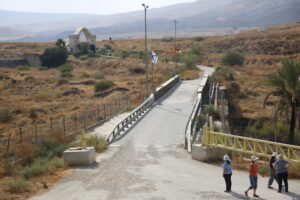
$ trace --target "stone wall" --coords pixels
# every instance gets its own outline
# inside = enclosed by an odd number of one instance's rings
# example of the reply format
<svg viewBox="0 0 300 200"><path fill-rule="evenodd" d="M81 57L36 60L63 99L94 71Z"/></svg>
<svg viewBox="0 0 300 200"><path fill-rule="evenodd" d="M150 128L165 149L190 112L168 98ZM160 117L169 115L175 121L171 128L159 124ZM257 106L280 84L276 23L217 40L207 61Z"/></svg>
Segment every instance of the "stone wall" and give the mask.
<svg viewBox="0 0 300 200"><path fill-rule="evenodd" d="M37 54L24 54L22 59L12 59L0 60L0 67L3 67L14 68L20 65L24 65L36 67L41 66L40 56Z"/></svg>

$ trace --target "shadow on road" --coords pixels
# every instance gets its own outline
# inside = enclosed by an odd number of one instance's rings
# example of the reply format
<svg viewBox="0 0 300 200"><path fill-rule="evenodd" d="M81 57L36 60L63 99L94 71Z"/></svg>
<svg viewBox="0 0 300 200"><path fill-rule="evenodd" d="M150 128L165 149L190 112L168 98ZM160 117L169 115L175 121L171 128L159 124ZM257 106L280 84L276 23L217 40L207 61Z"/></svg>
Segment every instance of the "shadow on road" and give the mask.
<svg viewBox="0 0 300 200"><path fill-rule="evenodd" d="M251 197L247 197L243 194L240 194L235 192L231 192L232 196L238 199L247 199L247 200L251 199ZM254 198L260 200L264 200L266 199L260 198Z"/></svg>

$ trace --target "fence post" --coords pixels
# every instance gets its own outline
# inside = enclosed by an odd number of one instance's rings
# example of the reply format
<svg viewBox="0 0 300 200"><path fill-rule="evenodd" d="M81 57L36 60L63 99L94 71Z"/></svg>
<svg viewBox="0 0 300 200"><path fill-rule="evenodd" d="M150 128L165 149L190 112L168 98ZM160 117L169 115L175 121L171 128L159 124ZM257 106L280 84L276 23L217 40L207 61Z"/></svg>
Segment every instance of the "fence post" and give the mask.
<svg viewBox="0 0 300 200"><path fill-rule="evenodd" d="M76 135L77 121L77 115L75 111L74 120L74 134Z"/></svg>
<svg viewBox="0 0 300 200"><path fill-rule="evenodd" d="M19 128L19 132L21 145L23 144L22 132L22 128Z"/></svg>
<svg viewBox="0 0 300 200"><path fill-rule="evenodd" d="M53 133L53 120L51 116L50 121L50 130L52 136Z"/></svg>
<svg viewBox="0 0 300 200"><path fill-rule="evenodd" d="M106 110L105 103L101 106L103 106L103 110L104 120L106 119Z"/></svg>
<svg viewBox="0 0 300 200"><path fill-rule="evenodd" d="M62 118L63 122L62 120L63 126L63 131L64 137L65 139L66 133L65 120L65 115L63 115L63 120Z"/></svg>
<svg viewBox="0 0 300 200"><path fill-rule="evenodd" d="M85 109L83 115L84 113L84 120L83 118L84 122L84 130L86 127L86 111Z"/></svg>
<svg viewBox="0 0 300 200"><path fill-rule="evenodd" d="M97 121L100 121L100 111L99 104L97 104Z"/></svg>
<svg viewBox="0 0 300 200"><path fill-rule="evenodd" d="M115 100L115 107L114 112L115 110L114 115L118 114L117 113L117 100Z"/></svg>
<svg viewBox="0 0 300 200"><path fill-rule="evenodd" d="M37 124L35 122L35 134L36 146L38 143L38 139L37 128Z"/></svg>
<svg viewBox="0 0 300 200"><path fill-rule="evenodd" d="M7 154L9 151L10 143L11 133L9 132L7 144Z"/></svg>

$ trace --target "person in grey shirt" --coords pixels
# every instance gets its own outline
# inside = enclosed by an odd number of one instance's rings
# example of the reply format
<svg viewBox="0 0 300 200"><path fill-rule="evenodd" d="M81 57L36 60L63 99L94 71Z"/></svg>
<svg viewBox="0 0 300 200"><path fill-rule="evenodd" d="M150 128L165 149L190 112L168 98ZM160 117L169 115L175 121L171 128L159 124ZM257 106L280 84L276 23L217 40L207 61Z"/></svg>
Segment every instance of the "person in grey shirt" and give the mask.
<svg viewBox="0 0 300 200"><path fill-rule="evenodd" d="M276 162L276 157L279 155L275 152L274 152L271 157L269 164L269 172L270 174L268 183L268 187L269 189L273 189L272 185L274 180L275 179L278 184L278 180L276 175L276 171L274 167L274 163Z"/></svg>

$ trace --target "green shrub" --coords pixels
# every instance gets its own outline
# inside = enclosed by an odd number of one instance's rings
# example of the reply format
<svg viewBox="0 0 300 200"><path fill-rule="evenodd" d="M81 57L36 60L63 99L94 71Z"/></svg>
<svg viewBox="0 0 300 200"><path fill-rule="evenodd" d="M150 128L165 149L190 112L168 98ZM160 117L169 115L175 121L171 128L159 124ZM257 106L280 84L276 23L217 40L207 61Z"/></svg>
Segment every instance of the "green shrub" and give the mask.
<svg viewBox="0 0 300 200"><path fill-rule="evenodd" d="M205 115L202 114L198 116L196 123L196 131L199 131L202 126L203 128L204 123L205 125L206 119Z"/></svg>
<svg viewBox="0 0 300 200"><path fill-rule="evenodd" d="M167 63L169 62L169 59L168 58L164 58L163 57L162 62Z"/></svg>
<svg viewBox="0 0 300 200"><path fill-rule="evenodd" d="M193 54L198 56L199 58L197 59L202 60L203 59L204 53L204 52L201 46L192 46L191 51L189 51Z"/></svg>
<svg viewBox="0 0 300 200"><path fill-rule="evenodd" d="M188 69L193 69L198 61L200 60L199 56L192 53L188 53L183 56L183 60L182 60L185 65Z"/></svg>
<svg viewBox="0 0 300 200"><path fill-rule="evenodd" d="M38 150L38 155L42 157L52 158L55 157L61 157L63 153L67 148L68 147L64 144L63 144L52 138L48 138L43 140Z"/></svg>
<svg viewBox="0 0 300 200"><path fill-rule="evenodd" d="M14 115L8 110L4 109L5 110L0 110L0 122L5 123L12 121L14 119Z"/></svg>
<svg viewBox="0 0 300 200"><path fill-rule="evenodd" d="M207 114L216 118L218 118L220 115L220 111L216 109L215 109L214 105L210 105L206 106L203 110L203 114Z"/></svg>
<svg viewBox="0 0 300 200"><path fill-rule="evenodd" d="M83 72L81 75L82 78L89 78L90 76L87 72Z"/></svg>
<svg viewBox="0 0 300 200"><path fill-rule="evenodd" d="M65 164L63 159L58 157L54 157L53 159L49 161L49 166L54 166L56 168L64 168Z"/></svg>
<svg viewBox="0 0 300 200"><path fill-rule="evenodd" d="M48 70L48 67L42 66L38 68L38 70L43 71Z"/></svg>
<svg viewBox="0 0 300 200"><path fill-rule="evenodd" d="M228 65L232 66L236 65L243 66L244 62L244 55L241 53L234 51L227 51L223 57L222 58L222 64L224 65Z"/></svg>
<svg viewBox="0 0 300 200"><path fill-rule="evenodd" d="M48 168L49 166L46 160L42 162L37 160L35 160L33 164L30 166L25 167L20 170L19 174L28 179L38 175L44 174L48 172Z"/></svg>
<svg viewBox="0 0 300 200"><path fill-rule="evenodd" d="M96 79L104 79L105 77L103 73L102 72L98 72L96 73L92 76Z"/></svg>
<svg viewBox="0 0 300 200"><path fill-rule="evenodd" d="M193 40L199 42L204 40L204 37L198 36L197 36L193 38Z"/></svg>
<svg viewBox="0 0 300 200"><path fill-rule="evenodd" d="M86 60L90 57L87 55L81 55L79 58L82 60Z"/></svg>
<svg viewBox="0 0 300 200"><path fill-rule="evenodd" d="M30 67L28 66L19 65L21 66L17 66L17 69L21 71L26 71L30 70Z"/></svg>
<svg viewBox="0 0 300 200"><path fill-rule="evenodd" d="M8 190L12 193L19 193L23 192L28 191L28 190L30 186L30 182L23 179L11 179L7 181L6 180L5 185L10 189Z"/></svg>
<svg viewBox="0 0 300 200"><path fill-rule="evenodd" d="M121 57L124 59L128 57L129 56L129 52L126 50L122 50L121 53Z"/></svg>
<svg viewBox="0 0 300 200"><path fill-rule="evenodd" d="M95 92L100 92L105 90L113 86L114 84L112 81L108 80L102 80L96 83L95 84L94 88Z"/></svg>
<svg viewBox="0 0 300 200"><path fill-rule="evenodd" d="M273 141L275 141L275 137L277 142L286 143L288 142L289 128L290 127L283 122L279 122L275 123L270 122L256 121L255 123L251 124L248 125L244 131L246 136L250 136L255 138ZM298 138L299 132L295 131L297 132L295 134Z"/></svg>
<svg viewBox="0 0 300 200"><path fill-rule="evenodd" d="M42 63L43 66L47 66L49 68L53 67L57 67L66 63L68 55L66 47L62 47L61 46L57 47L53 47L45 49L44 53L41 55L40 59Z"/></svg>
<svg viewBox="0 0 300 200"><path fill-rule="evenodd" d="M174 69L169 73L168 78L169 79L179 74L180 73L180 69L179 68L175 68L177 69Z"/></svg>
<svg viewBox="0 0 300 200"><path fill-rule="evenodd" d="M269 171L269 167L267 166L262 166L260 167L259 168L259 174L263 176L263 177L267 175Z"/></svg>
<svg viewBox="0 0 300 200"><path fill-rule="evenodd" d="M32 76L27 76L27 78L26 76L24 80L26 81L30 81L28 82L33 81L36 79Z"/></svg>
<svg viewBox="0 0 300 200"><path fill-rule="evenodd" d="M106 140L105 137L100 136L96 135L93 135L89 137L87 141L87 145L90 146L96 147L95 148L96 152L100 153L101 152L102 152L107 149L108 145Z"/></svg>
<svg viewBox="0 0 300 200"><path fill-rule="evenodd" d="M71 72L75 69L74 68L71 64L63 64L65 65L61 65L59 68L59 69L61 73L66 72Z"/></svg>
<svg viewBox="0 0 300 200"><path fill-rule="evenodd" d="M61 72L61 77L64 78L72 78L73 76L74 75L70 72Z"/></svg>

